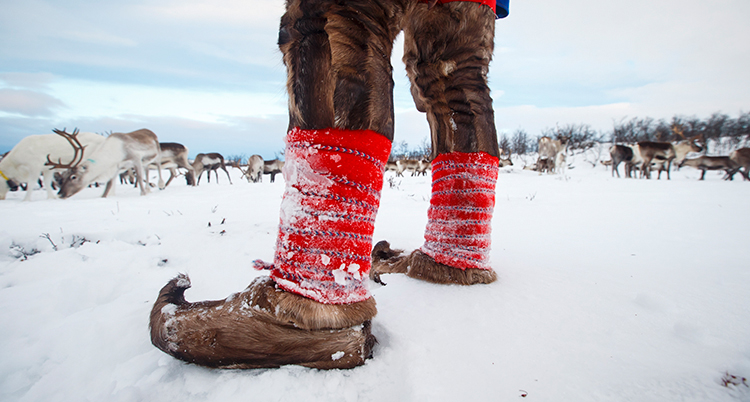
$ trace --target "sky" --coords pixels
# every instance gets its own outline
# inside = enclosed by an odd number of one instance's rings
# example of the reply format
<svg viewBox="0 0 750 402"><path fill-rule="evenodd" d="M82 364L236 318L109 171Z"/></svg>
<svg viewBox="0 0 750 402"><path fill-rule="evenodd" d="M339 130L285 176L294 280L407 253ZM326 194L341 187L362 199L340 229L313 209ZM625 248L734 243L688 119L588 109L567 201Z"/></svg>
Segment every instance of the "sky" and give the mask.
<svg viewBox="0 0 750 402"><path fill-rule="evenodd" d="M0 152L7 151L26 135L50 133L56 127L101 133L126 132L148 127L163 141L179 142L189 147L191 156L201 152L222 152L225 156L261 154L266 160L280 155L288 122L284 67L276 43L279 19L285 8L282 0L179 0L137 0L119 3L85 0L0 0L0 135ZM569 124L586 124L605 133L617 122L632 117L670 118L675 115L705 118L718 111L734 117L750 109L750 23L750 3L746 0L675 0L612 2L597 0L513 0L509 18L496 21L495 51L489 74L498 133L510 136L519 128L536 137L544 130ZM402 40L398 38L392 57L395 84L396 140L416 147L428 139L429 131L424 115L415 110L402 61Z"/></svg>

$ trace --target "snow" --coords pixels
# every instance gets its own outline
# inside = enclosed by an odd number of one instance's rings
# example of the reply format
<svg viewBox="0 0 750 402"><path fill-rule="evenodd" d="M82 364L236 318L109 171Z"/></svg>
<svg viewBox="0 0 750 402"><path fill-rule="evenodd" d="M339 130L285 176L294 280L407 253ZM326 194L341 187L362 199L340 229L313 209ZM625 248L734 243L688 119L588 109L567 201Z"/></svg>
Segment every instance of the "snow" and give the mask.
<svg viewBox="0 0 750 402"><path fill-rule="evenodd" d="M188 274L192 284L185 297L192 301L224 298L243 289L262 272L251 268L253 259L272 260L284 182L248 184L235 169L235 185L210 183L192 189L179 180L142 198L133 187L119 186L115 197L99 199L102 189L87 189L68 200L47 200L45 191L35 190L32 202L21 202L24 193L11 193L0 205L0 401L456 401L750 401L750 389L743 385L722 386L725 374L750 377L750 272L747 237L750 182L722 182L720 173L710 172L702 183L698 171L686 168L672 173L672 181L616 179L601 165L594 167L580 155L570 157L566 178L521 170L521 161L499 173L490 258L500 278L495 284L469 287L433 285L398 275L382 275L388 286L370 285L380 311L372 323L378 341L373 358L357 369L322 371L293 366L264 370L212 370L180 362L151 346L148 331L149 312L160 288L179 273ZM429 177L407 177L386 181L373 238L409 250L422 245L430 192Z"/></svg>

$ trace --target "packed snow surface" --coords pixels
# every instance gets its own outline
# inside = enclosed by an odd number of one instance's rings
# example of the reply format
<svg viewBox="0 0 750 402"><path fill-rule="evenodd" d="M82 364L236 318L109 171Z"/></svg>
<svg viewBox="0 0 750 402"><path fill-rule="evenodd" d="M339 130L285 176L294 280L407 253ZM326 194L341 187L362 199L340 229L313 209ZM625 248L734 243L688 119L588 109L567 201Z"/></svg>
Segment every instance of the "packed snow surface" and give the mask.
<svg viewBox="0 0 750 402"><path fill-rule="evenodd" d="M186 291L187 300L222 299L241 290L262 273L251 268L253 259L272 260L284 182L247 184L235 168L233 186L225 180L190 188L181 180L145 196L125 185L108 199L99 198L103 188L89 188L67 200L47 200L45 191L35 190L32 202L22 202L23 193L11 193L0 205L0 401L422 401L749 401L750 391L740 380L750 376L750 254L748 247L750 182L721 180L721 173L709 172L705 181L697 181L700 172L687 168L672 173L672 180L615 179L604 166L591 164L582 156L572 157L565 177L521 170L522 161L500 171L493 224L491 261L500 278L495 284L469 287L432 285L399 275L383 275L386 286L370 284L379 312L372 324L378 340L373 359L353 370L322 371L294 366L257 370L212 370L178 361L151 346L148 331L149 312L161 286L180 273L189 274L193 287ZM430 177L395 177L388 172L373 239L388 239L394 247L411 250L422 245L430 191ZM738 376L737 385L723 386L730 375Z"/></svg>

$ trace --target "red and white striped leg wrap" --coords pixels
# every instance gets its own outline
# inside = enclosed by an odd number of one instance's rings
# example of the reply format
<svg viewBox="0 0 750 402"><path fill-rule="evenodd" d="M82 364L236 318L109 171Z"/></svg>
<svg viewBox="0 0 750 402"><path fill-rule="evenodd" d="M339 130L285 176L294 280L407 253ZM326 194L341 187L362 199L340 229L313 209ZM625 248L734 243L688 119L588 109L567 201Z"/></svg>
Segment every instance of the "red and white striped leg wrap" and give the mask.
<svg viewBox="0 0 750 402"><path fill-rule="evenodd" d="M281 210L279 231L273 266L257 262L255 267L272 269L270 275L281 288L326 304L344 304L362 301L371 297L366 284L371 264L372 235L383 183L384 167L390 153L391 142L385 137L371 130L343 130L339 129L307 130L295 128L286 136L286 152L283 173L286 184Z"/></svg>
<svg viewBox="0 0 750 402"><path fill-rule="evenodd" d="M472 268L490 270L489 255L491 240L491 222L495 201L495 189L498 173L498 159L484 152L474 153L454 152L440 155L432 161L432 192L424 243L421 250L437 262L451 267L463 269Z"/></svg>

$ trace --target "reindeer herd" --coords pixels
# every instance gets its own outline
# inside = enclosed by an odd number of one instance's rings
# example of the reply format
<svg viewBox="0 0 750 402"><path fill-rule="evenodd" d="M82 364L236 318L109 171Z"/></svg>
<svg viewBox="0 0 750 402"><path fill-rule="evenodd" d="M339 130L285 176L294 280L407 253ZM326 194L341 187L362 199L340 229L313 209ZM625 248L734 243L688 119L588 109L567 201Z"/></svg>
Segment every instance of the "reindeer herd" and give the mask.
<svg viewBox="0 0 750 402"><path fill-rule="evenodd" d="M199 153L191 163L188 159L188 147L172 142L159 142L156 134L146 128L127 133L113 133L107 136L75 130L71 133L55 129L54 134L32 135L24 138L0 160L0 200L5 199L7 193L25 183L27 188L24 200L29 202L32 193L29 184L39 182L46 191L48 198L68 198L92 184L106 183L102 197L114 194L115 179L119 176L121 184L127 182L139 188L142 196L150 192L149 171L155 169L158 175L158 189L165 189L176 177L184 175L188 185L197 186L204 172L209 183L212 171L218 184L218 169L224 170L231 185L232 180L223 156L218 153ZM644 141L633 144L615 144L609 149L611 160L602 163L611 165L612 176L620 177L619 165L624 165L624 177L633 178L638 171L641 178L650 178L653 170L657 170L657 180L665 171L668 180L673 164L679 168L688 166L702 171L700 181L704 179L707 170L725 171L724 180L731 180L739 172L745 180L750 180L750 148L741 148L725 156L702 156L687 158L688 154L703 152L706 148L705 141L699 136L681 140L673 142ZM543 136L539 141L539 155L536 163L524 168L541 172L565 174L568 138L553 139ZM281 173L284 162L277 159L266 161L259 155L252 155L245 166L234 163L229 166L240 169L243 178L252 183L262 182L262 175L269 175L273 183L277 174ZM394 172L400 178L406 172L411 172L411 176L427 175L430 170L430 161L426 159L404 159L386 163L386 170ZM511 166L510 154L504 152L500 159L500 167ZM168 170L171 176L165 183L162 177L162 170ZM60 188L55 195L54 187Z"/></svg>
<svg viewBox="0 0 750 402"><path fill-rule="evenodd" d="M31 200L31 185L39 181L47 193L48 198L68 198L91 185L106 183L102 197L114 194L115 182L119 175L120 184L129 183L139 188L142 196L151 192L152 185L149 181L149 170L156 169L158 176L158 188L163 191L176 177L184 175L188 185L197 186L204 172L209 182L213 171L218 184L218 169L224 170L231 185L232 181L223 156L218 153L198 154L191 164L188 158L188 148L182 144L171 142L160 143L152 130L142 129L127 133L113 133L106 137L94 133L80 132L76 129L71 133L55 129L54 134L32 135L24 138L0 160L0 200L4 200L8 192L26 186L25 202ZM264 161L258 154L249 158L261 167L247 165L247 170L237 165L249 182L260 182L263 174L270 174L272 182L284 164L280 160ZM165 183L162 177L162 170L168 170L171 176ZM183 174L177 169L185 169ZM59 192L54 192L56 186Z"/></svg>
<svg viewBox="0 0 750 402"><path fill-rule="evenodd" d="M678 169L685 165L702 171L700 180L704 180L706 171L713 170L725 172L724 180L733 180L734 175L739 172L745 180L750 180L748 173L750 169L750 148L741 148L732 152L727 156L711 156L703 155L693 158L686 158L691 153L703 152L706 148L705 141L700 135L673 142L657 142L645 141L632 144L615 144L610 148L612 177L616 174L620 178L619 165L624 163L625 176L629 178L634 177L634 172L639 171L641 178L650 179L652 169L658 169L657 179L660 179L662 171L666 171L667 179L670 179L671 165L676 164Z"/></svg>

